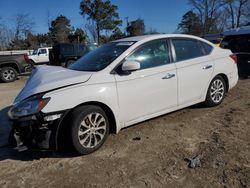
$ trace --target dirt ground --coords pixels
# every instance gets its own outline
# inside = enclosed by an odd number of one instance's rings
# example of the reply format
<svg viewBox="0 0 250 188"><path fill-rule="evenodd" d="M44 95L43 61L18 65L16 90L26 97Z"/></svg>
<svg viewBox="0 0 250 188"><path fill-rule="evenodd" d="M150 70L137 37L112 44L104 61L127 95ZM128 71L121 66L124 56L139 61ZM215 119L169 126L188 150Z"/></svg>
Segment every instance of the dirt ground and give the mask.
<svg viewBox="0 0 250 188"><path fill-rule="evenodd" d="M213 108L204 108L200 106L195 106L153 119L123 130L118 135L110 135L107 141L99 151L87 156L75 156L68 153L28 151L21 153L17 153L7 146L7 137L9 129L9 124L6 113L10 104L25 82L26 76L13 83L7 84L0 83L0 128L0 187L188 187L238 187L243 188L250 187L250 79L240 80L238 84L229 94L220 106ZM196 155L200 161L202 166L195 168L188 168L188 162L184 158L194 158Z"/></svg>

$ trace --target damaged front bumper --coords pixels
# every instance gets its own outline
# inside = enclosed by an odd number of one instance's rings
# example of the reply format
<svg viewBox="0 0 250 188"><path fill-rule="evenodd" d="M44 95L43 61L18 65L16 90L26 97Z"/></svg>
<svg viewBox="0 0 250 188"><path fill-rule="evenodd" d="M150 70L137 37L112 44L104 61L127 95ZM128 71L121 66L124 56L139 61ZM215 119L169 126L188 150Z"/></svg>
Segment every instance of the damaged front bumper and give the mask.
<svg viewBox="0 0 250 188"><path fill-rule="evenodd" d="M68 111L62 111L64 112L59 112L51 114L44 114L40 112L39 114L34 115L25 117L21 117L17 119L11 119L12 123L13 121L12 128L13 130L11 131L16 141L16 149L19 151L23 151L29 149L38 149L47 150L49 149L56 150L58 149L58 145L57 141L59 128L65 115Z"/></svg>

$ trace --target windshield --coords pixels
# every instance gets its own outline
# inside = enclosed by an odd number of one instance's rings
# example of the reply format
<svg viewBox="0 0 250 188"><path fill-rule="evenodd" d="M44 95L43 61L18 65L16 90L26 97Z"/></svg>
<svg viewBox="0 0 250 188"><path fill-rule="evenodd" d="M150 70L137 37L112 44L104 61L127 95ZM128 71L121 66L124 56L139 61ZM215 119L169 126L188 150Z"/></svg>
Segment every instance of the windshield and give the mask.
<svg viewBox="0 0 250 188"><path fill-rule="evenodd" d="M107 44L106 44L87 54L74 63L75 64L70 65L69 69L80 71L89 71L94 72L99 71L105 68L110 64L126 50L132 45L135 43L133 42L112 42Z"/></svg>
<svg viewBox="0 0 250 188"><path fill-rule="evenodd" d="M32 53L32 55L36 55L38 50L39 49L34 49Z"/></svg>

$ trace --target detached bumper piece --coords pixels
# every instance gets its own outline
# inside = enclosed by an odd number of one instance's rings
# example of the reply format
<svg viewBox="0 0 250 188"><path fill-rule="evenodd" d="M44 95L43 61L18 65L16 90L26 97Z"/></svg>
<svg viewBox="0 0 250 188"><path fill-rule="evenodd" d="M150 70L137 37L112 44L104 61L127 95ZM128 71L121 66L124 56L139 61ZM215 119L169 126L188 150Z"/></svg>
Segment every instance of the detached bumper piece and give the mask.
<svg viewBox="0 0 250 188"><path fill-rule="evenodd" d="M62 119L63 115L61 112L60 114L48 115L42 115L40 114L13 120L13 131L17 146L15 149L18 151L24 151L28 149L45 149L43 150L52 149L57 149L57 140L56 142L58 129Z"/></svg>

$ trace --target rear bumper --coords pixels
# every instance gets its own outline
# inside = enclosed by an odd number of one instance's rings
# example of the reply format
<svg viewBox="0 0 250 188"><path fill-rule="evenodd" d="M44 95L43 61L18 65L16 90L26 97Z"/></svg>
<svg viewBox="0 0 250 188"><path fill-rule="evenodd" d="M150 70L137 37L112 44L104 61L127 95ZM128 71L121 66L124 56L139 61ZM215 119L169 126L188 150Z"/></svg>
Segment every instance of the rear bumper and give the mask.
<svg viewBox="0 0 250 188"><path fill-rule="evenodd" d="M27 73L27 72L31 72L33 68L33 65L31 64L25 64L27 63L23 64L21 68L20 69L20 74Z"/></svg>
<svg viewBox="0 0 250 188"><path fill-rule="evenodd" d="M228 80L229 78L229 91L231 89L235 86L236 86L237 83L239 79L238 71L237 66L234 71L227 76L229 76Z"/></svg>
<svg viewBox="0 0 250 188"><path fill-rule="evenodd" d="M35 115L19 118L20 119L10 120L14 122L13 123L12 127L14 135L13 135L15 139L17 144L16 148L19 152L25 150L22 148L29 149L33 149L52 150L56 150L58 149L58 145L57 141L59 128L61 123L62 123L62 120L66 113L66 111L63 112L59 112L51 114L44 114L40 113ZM58 117L57 118L53 120L53 116L54 117ZM52 119L49 120L48 118L52 118Z"/></svg>

